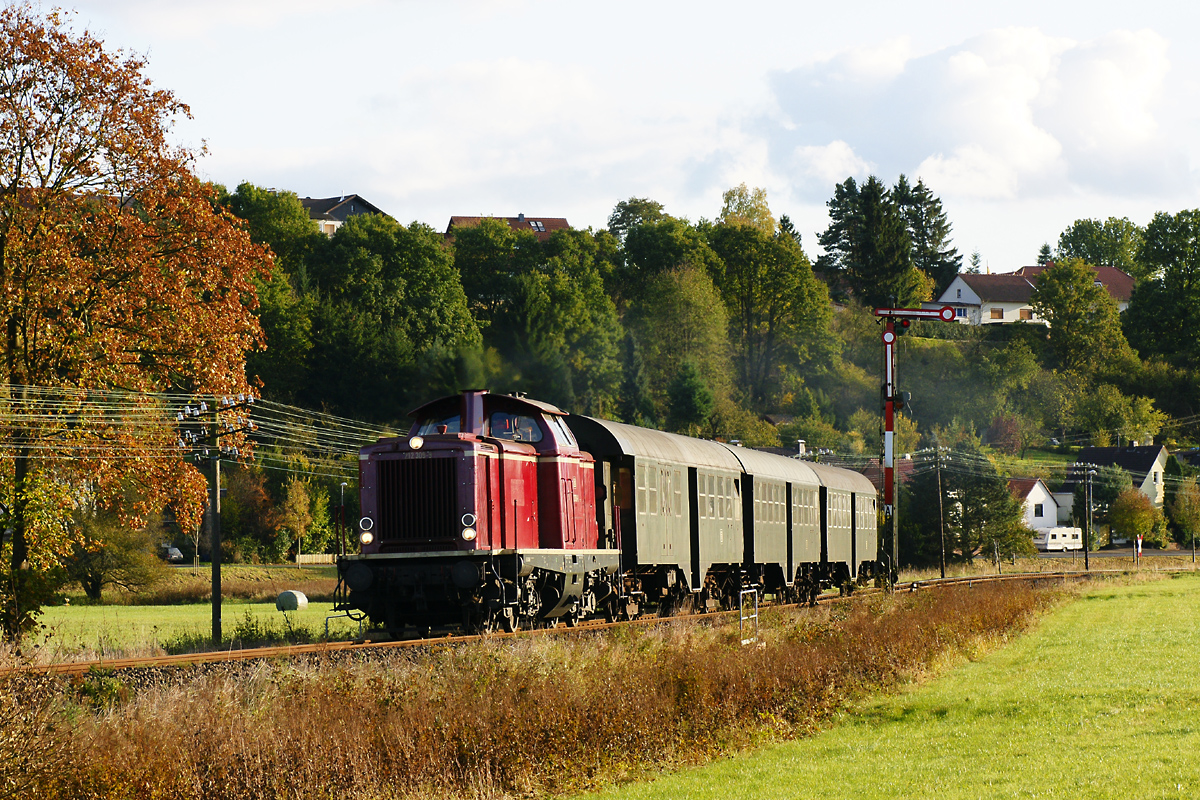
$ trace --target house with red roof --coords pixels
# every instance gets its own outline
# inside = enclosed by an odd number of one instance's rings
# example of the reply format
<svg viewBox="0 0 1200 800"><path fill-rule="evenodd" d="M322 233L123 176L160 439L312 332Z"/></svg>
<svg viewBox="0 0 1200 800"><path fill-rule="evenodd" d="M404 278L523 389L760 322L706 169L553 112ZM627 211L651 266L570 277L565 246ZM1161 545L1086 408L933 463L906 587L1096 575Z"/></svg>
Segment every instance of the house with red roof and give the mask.
<svg viewBox="0 0 1200 800"><path fill-rule="evenodd" d="M454 228L479 226L484 219L497 219L506 223L513 231L530 231L541 241L547 241L555 230L570 230L570 226L566 218L532 217L527 217L523 212L514 217L464 216L451 216L445 234L447 240L453 239Z"/></svg>
<svg viewBox="0 0 1200 800"><path fill-rule="evenodd" d="M1008 487L1012 495L1021 503L1024 510L1023 523L1029 528L1035 530L1052 528L1058 526L1058 504L1054 495L1040 478L1016 478L1008 480Z"/></svg>
<svg viewBox="0 0 1200 800"><path fill-rule="evenodd" d="M956 321L973 325L1010 323L1019 321L1044 323L1031 308L1032 294L1038 279L1047 265L1021 267L1014 272L993 274L961 273L950 284L933 306L937 308L948 305L955 309ZM1130 275L1114 267L1094 267L1096 285L1104 287L1117 303L1118 308L1121 312L1127 307L1134 287L1134 280Z"/></svg>

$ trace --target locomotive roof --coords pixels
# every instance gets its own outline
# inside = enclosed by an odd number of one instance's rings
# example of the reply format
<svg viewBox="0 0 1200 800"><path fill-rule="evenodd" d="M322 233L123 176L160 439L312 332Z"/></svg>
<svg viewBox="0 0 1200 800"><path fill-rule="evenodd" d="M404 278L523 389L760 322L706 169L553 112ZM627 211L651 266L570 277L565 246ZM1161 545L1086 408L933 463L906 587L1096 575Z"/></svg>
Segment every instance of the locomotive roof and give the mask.
<svg viewBox="0 0 1200 800"><path fill-rule="evenodd" d="M566 412L551 404L523 397L501 394L496 394L484 391L483 394L497 400L502 400L506 405L527 406L534 411L562 416L566 416ZM435 409L449 405L457 408L462 403L462 394L457 394L442 397L426 403L409 412L408 417L419 418Z"/></svg>
<svg viewBox="0 0 1200 800"><path fill-rule="evenodd" d="M748 474L800 484L814 486L821 483L817 475L808 463L792 458L743 447L721 445L730 451L741 463Z"/></svg>
<svg viewBox="0 0 1200 800"><path fill-rule="evenodd" d="M569 414L567 422L579 441L581 449L587 450L597 457L604 455L629 455L697 466L703 466L741 472L742 466L726 447L718 443L675 434L652 430L616 422Z"/></svg>
<svg viewBox="0 0 1200 800"><path fill-rule="evenodd" d="M860 493L876 494L876 489L870 480L860 473L819 463L812 462L808 464L817 475L825 487L845 491L850 491Z"/></svg>

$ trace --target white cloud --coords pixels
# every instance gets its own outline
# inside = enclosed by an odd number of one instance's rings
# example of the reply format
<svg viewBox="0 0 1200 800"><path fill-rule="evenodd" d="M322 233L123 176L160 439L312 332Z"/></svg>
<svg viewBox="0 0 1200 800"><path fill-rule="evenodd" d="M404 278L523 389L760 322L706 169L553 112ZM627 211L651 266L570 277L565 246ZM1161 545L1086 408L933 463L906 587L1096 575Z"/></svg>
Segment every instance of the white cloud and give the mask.
<svg viewBox="0 0 1200 800"><path fill-rule="evenodd" d="M821 163L834 175L840 166L828 142L841 143L841 152L854 154L840 179L860 172L867 162L887 179L903 172L924 178L936 191L978 198L1024 198L1089 190L1155 191L1193 183L1182 149L1171 146L1160 117L1169 64L1166 41L1156 33L1117 31L1085 43L1051 36L1031 27L993 30L959 44L922 56L906 57L894 41L879 46L874 57L860 49L775 76L774 85L784 124L763 126L777 154L777 166L803 187L821 174ZM850 64L887 66L851 69Z"/></svg>
<svg viewBox="0 0 1200 800"><path fill-rule="evenodd" d="M810 178L823 187L843 181L848 177L863 178L869 174L872 167L868 162L857 155L849 144L840 139L823 146L799 146L795 148L793 161L796 171Z"/></svg>

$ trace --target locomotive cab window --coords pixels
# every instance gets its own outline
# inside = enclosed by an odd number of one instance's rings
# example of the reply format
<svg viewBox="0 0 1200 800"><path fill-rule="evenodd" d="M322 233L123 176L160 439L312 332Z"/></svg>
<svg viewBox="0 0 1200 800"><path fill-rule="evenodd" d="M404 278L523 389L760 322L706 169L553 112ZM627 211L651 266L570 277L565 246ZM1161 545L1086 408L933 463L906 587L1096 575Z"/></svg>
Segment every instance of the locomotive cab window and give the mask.
<svg viewBox="0 0 1200 800"><path fill-rule="evenodd" d="M576 441L562 418L556 415L547 415L545 418L559 444L573 447L576 446Z"/></svg>
<svg viewBox="0 0 1200 800"><path fill-rule="evenodd" d="M541 428L535 418L530 416L499 411L494 411L489 418L490 436L497 439L526 442L540 442L543 436Z"/></svg>
<svg viewBox="0 0 1200 800"><path fill-rule="evenodd" d="M423 420L418 431L418 435L425 436L434 435L441 432L442 425L446 428L445 433L456 434L460 432L460 417L456 412L453 416L437 417L433 417Z"/></svg>

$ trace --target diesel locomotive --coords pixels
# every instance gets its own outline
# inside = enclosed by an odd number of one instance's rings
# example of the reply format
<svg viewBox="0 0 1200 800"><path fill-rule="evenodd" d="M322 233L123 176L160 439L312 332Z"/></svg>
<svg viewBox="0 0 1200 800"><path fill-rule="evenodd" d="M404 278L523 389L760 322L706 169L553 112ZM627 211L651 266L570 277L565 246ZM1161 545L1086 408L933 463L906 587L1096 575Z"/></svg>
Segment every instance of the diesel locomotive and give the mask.
<svg viewBox="0 0 1200 800"><path fill-rule="evenodd" d="M750 588L785 600L810 600L827 587L849 587L881 573L877 556L876 489L858 473L724 443L702 440L563 412L555 406L522 397L470 390L417 407L408 436L384 439L360 450L361 519L358 526L360 554L340 556L336 609L369 616L372 625L399 637L409 625L421 631L450 626L480 631L577 622L591 617L630 618L649 612L667 613L686 605L701 611L736 606L741 591Z"/></svg>

